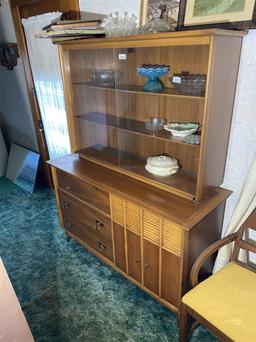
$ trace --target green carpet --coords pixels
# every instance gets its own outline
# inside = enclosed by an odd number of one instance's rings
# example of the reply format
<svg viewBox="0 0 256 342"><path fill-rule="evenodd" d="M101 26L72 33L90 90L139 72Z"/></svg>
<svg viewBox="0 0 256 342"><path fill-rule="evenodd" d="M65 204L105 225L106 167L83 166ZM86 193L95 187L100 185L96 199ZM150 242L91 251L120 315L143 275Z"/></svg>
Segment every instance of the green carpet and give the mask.
<svg viewBox="0 0 256 342"><path fill-rule="evenodd" d="M4 177L0 177L0 194L4 194L9 192L12 191L12 190L17 188L17 186L13 183Z"/></svg>
<svg viewBox="0 0 256 342"><path fill-rule="evenodd" d="M25 193L22 189L15 189L7 194L0 194L0 221L1 225L0 242L0 253L24 312L36 341L40 342L113 341L154 341L161 342L178 340L177 324L175 315L166 309L145 293L109 267L105 265L72 240L68 243L65 238L63 231L58 227L58 223L54 193L46 189L37 189L34 194ZM201 327L195 331L191 341L215 342L218 340Z"/></svg>

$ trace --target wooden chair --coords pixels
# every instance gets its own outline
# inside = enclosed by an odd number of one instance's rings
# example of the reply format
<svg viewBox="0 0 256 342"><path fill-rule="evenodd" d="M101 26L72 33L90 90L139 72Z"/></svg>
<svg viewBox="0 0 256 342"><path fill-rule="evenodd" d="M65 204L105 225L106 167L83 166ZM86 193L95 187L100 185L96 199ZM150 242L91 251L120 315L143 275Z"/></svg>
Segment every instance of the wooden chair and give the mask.
<svg viewBox="0 0 256 342"><path fill-rule="evenodd" d="M256 236L256 208L236 233L230 235L214 243L199 256L192 269L190 278L192 289L182 299L180 319L179 321L180 335L179 342L187 341L192 327L192 322L194 319L206 327L223 341L250 342L256 341L256 281L255 264L249 260L252 253L256 253L256 244L249 234L249 228ZM198 279L200 269L210 255L215 253L222 247L234 241L234 245L230 262L219 271L200 283ZM246 262L239 261L239 254L242 249L246 254Z"/></svg>

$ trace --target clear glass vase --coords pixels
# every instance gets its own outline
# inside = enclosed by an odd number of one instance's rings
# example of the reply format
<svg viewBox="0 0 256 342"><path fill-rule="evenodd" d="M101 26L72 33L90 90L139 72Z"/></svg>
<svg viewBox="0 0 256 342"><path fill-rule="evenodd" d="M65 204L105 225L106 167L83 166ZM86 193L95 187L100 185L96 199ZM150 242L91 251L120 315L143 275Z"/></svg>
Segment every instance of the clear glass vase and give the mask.
<svg viewBox="0 0 256 342"><path fill-rule="evenodd" d="M162 19L158 18L152 18L140 28L139 33L143 34L148 33L167 32L175 31L175 28L172 26L167 22Z"/></svg>

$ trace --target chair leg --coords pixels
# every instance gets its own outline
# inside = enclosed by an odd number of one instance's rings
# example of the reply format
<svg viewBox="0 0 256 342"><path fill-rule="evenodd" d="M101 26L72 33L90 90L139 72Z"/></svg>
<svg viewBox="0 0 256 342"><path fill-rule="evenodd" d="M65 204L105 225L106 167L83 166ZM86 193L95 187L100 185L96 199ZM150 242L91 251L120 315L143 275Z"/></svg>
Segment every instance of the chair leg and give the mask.
<svg viewBox="0 0 256 342"><path fill-rule="evenodd" d="M182 302L180 306L179 325L179 342L187 342L189 339L190 333L189 335L191 325L192 323L192 319L189 315L186 309L186 307Z"/></svg>
<svg viewBox="0 0 256 342"><path fill-rule="evenodd" d="M69 242L71 238L70 237L66 230L65 231L66 241Z"/></svg>

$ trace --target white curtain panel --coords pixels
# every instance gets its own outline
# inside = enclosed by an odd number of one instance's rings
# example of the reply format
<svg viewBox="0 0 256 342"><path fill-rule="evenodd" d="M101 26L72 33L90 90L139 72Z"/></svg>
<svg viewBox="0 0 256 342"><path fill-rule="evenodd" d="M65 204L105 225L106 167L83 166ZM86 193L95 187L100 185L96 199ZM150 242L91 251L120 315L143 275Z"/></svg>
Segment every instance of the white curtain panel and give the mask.
<svg viewBox="0 0 256 342"><path fill-rule="evenodd" d="M247 176L241 193L225 233L225 236L229 235L237 231L246 220L256 207L256 153ZM232 248L232 244L230 244L220 249L216 260L214 272L215 272L222 268L225 264L229 262L230 257Z"/></svg>
<svg viewBox="0 0 256 342"><path fill-rule="evenodd" d="M67 125L65 105L63 87L57 46L53 45L50 39L44 39L36 38L35 35L41 32L43 27L47 25L53 20L60 17L62 13L56 12L52 13L47 13L26 19L22 19L26 38L29 57L39 105L46 137L50 158L53 159L66 154L70 152L70 143Z"/></svg>

